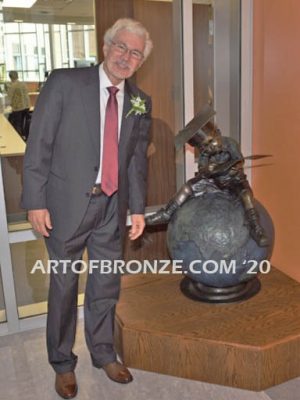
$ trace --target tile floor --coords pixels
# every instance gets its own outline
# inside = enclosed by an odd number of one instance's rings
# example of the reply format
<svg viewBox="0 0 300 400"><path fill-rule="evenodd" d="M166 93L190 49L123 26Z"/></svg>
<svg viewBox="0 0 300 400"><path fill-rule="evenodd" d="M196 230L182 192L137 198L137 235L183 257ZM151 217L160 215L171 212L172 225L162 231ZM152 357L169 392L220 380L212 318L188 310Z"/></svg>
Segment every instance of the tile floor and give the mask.
<svg viewBox="0 0 300 400"><path fill-rule="evenodd" d="M300 377L262 392L254 392L173 377L133 369L134 381L128 385L122 385L109 381L103 371L96 369L91 366L89 355L85 345L82 329L82 321L80 321L78 327L75 352L80 357L76 371L79 389L76 399L81 400L127 400L131 399L146 400L194 400L300 400ZM60 399L53 389L54 373L48 365L45 344L45 334L44 329L36 329L31 331L0 337L0 400L53 400Z"/></svg>

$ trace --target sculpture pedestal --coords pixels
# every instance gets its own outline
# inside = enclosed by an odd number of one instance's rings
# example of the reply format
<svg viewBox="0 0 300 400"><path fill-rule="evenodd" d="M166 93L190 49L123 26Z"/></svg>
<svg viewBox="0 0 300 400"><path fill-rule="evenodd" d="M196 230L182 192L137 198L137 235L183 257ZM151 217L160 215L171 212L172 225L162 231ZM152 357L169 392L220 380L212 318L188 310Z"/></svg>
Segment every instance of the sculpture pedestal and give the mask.
<svg viewBox="0 0 300 400"><path fill-rule="evenodd" d="M182 295L180 288L181 275L156 275L124 276L122 282L122 292L116 315L116 345L119 353L127 366L139 369L217 384L251 390L259 391L296 377L300 375L300 284L276 269L272 269L268 275L259 275L262 287L258 294L245 302L216 305L191 300Z"/></svg>
<svg viewBox="0 0 300 400"><path fill-rule="evenodd" d="M192 300L202 301L210 303L228 303L233 302L244 301L250 298L258 293L260 289L260 280L256 277L249 281L240 283L240 284L233 286L222 288L213 287L204 285L189 278L185 277L180 283L180 286L182 293Z"/></svg>

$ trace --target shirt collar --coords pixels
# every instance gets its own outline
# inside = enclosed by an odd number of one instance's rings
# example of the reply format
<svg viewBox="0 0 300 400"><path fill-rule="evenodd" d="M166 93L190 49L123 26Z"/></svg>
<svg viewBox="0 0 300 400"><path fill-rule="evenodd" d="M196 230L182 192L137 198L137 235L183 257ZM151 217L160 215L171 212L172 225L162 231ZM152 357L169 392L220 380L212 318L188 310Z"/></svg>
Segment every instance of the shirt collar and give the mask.
<svg viewBox="0 0 300 400"><path fill-rule="evenodd" d="M125 80L121 81L118 85L113 85L107 75L103 67L103 63L101 63L99 67L99 72L100 86L100 90L103 89L104 89L110 86L114 86L118 88L119 89L119 93L124 93Z"/></svg>

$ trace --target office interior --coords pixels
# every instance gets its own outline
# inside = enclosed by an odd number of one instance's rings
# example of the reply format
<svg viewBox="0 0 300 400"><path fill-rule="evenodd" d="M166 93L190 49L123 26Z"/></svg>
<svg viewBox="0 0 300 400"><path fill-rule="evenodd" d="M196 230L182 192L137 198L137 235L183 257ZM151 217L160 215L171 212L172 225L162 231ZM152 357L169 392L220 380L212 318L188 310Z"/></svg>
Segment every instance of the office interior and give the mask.
<svg viewBox="0 0 300 400"><path fill-rule="evenodd" d="M276 235L271 264L300 283L300 271L298 267L298 237L300 226L298 199L299 170L296 165L298 159L300 86L297 79L300 63L297 36L300 4L293 0L133 0L95 0L51 1L37 0L31 9L3 8L0 1L0 113L1 123L0 142L1 171L0 222L0 336L45 327L49 274L30 273L37 259L47 263L47 253L42 238L33 232L19 203L22 189L22 163L26 144L16 139L18 150L6 156L1 140L14 129L6 122L10 109L6 97L9 70L17 70L20 78L27 86L32 110L48 74L55 68L70 68L94 65L102 61L102 38L106 29L119 17L132 17L141 21L148 28L154 43L154 51L135 77L136 83L153 98L153 119L148 156L149 168L147 206L152 210L166 203L184 181L193 176L196 170L196 156L190 147L176 152L174 148L174 136L208 102L216 109L216 122L223 134L239 141L244 155L259 154L272 154L270 160L254 164L246 163L246 170L256 197L268 210L274 222ZM166 231L159 230L146 234L152 238L133 245L126 243L125 259L165 259L169 257L166 245ZM84 297L85 274L81 275L79 288L78 303L80 316Z"/></svg>

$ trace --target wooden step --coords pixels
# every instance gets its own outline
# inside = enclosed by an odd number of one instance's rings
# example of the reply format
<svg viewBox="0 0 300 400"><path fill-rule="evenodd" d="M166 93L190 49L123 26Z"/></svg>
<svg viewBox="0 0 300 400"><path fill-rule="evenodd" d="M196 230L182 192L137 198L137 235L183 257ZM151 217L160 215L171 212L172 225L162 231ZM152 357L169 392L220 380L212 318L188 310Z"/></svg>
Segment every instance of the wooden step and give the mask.
<svg viewBox="0 0 300 400"><path fill-rule="evenodd" d="M119 353L127 366L139 369L217 384L258 391L294 378L300 375L300 284L274 268L267 275L260 275L262 289L256 296L244 302L225 304L211 304L190 300L181 293L179 286L182 276L176 275L127 275L122 278L122 288L120 301L117 307L116 320L116 345Z"/></svg>

